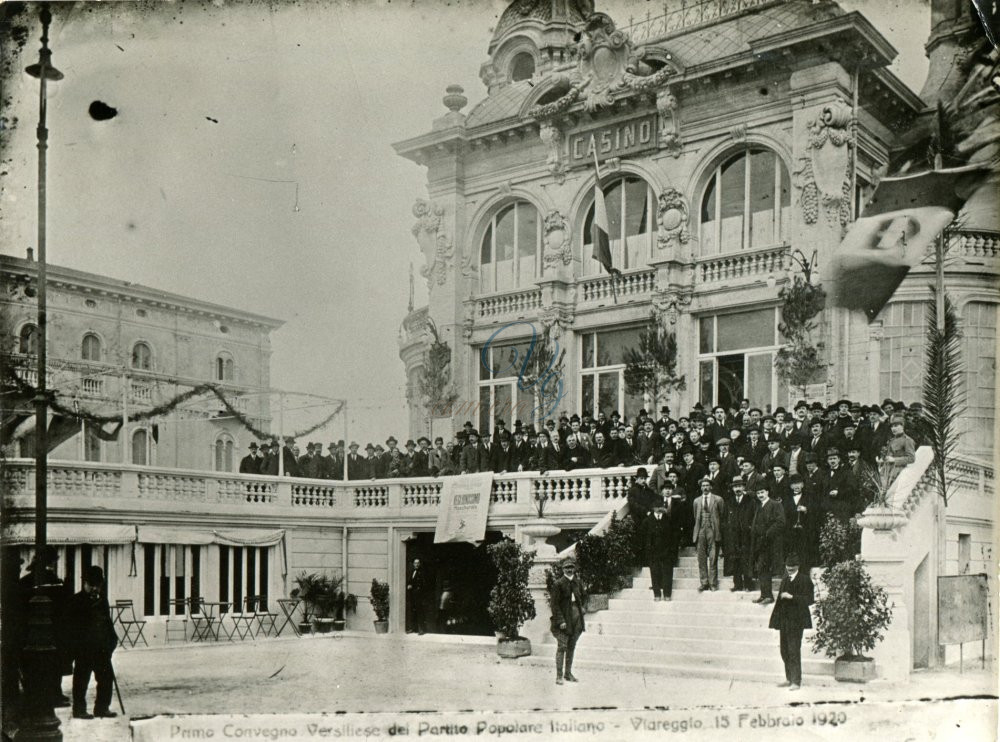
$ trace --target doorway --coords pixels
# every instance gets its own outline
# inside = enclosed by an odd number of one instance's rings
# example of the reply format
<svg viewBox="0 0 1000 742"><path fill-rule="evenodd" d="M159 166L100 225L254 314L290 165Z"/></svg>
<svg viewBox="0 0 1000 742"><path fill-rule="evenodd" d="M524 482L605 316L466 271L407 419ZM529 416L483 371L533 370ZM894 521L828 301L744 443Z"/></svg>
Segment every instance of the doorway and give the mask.
<svg viewBox="0 0 1000 742"><path fill-rule="evenodd" d="M499 542L504 537L500 531L487 531L483 542L475 546L469 543L433 544L433 532L419 533L406 543L406 565L407 583L412 572L414 560L419 559L423 568L427 570L428 588L425 595L414 600L406 590L406 631L415 631L421 628L431 633L492 636L496 630L488 613L489 595L496 582L496 571L486 549L488 545Z"/></svg>
<svg viewBox="0 0 1000 742"><path fill-rule="evenodd" d="M718 399L717 404L722 406L726 409L739 409L741 400L746 396L744 387L745 355L741 353L740 354L718 357Z"/></svg>

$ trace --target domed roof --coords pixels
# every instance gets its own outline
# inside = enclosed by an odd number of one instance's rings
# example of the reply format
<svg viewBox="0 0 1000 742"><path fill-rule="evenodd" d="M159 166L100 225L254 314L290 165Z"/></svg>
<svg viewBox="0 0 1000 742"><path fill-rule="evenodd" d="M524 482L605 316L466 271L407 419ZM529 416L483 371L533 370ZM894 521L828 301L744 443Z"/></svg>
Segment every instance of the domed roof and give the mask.
<svg viewBox="0 0 1000 742"><path fill-rule="evenodd" d="M491 50L510 31L525 21L531 21L545 25L553 23L575 25L581 24L593 10L593 2L589 0L514 0L502 14L494 32L490 46Z"/></svg>

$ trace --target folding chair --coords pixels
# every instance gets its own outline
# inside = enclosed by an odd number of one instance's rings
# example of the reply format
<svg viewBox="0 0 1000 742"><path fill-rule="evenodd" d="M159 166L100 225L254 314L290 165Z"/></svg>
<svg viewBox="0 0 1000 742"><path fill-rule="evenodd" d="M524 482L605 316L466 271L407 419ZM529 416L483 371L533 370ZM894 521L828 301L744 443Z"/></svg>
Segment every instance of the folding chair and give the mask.
<svg viewBox="0 0 1000 742"><path fill-rule="evenodd" d="M241 612L237 613L234 611L231 615L233 622L233 635L242 640L255 638L257 621L254 609L253 597L245 596L243 600Z"/></svg>
<svg viewBox="0 0 1000 742"><path fill-rule="evenodd" d="M275 636L279 636L286 626L290 626L295 636L301 636L300 631L294 616L301 602L300 598L279 598L277 601L285 617L283 621L276 627Z"/></svg>
<svg viewBox="0 0 1000 742"><path fill-rule="evenodd" d="M192 641L218 640L219 629L218 620L214 612L215 604L206 602L203 598L190 598L190 610L189 614L192 622Z"/></svg>
<svg viewBox="0 0 1000 742"><path fill-rule="evenodd" d="M229 641L233 641L236 634L236 630L235 621L231 621L228 627L225 620L228 616L231 620L234 616L230 609L233 604L227 601L220 601L212 604L218 609L218 619L215 637L217 640L224 638Z"/></svg>
<svg viewBox="0 0 1000 742"><path fill-rule="evenodd" d="M266 637L275 634L278 616L277 612L269 611L266 607L264 596L257 595L247 597L249 609L255 614L258 629L257 634L262 634Z"/></svg>
<svg viewBox="0 0 1000 742"><path fill-rule="evenodd" d="M165 639L168 644L179 632L179 641L187 641L188 607L189 601L184 598L175 598L168 601L169 611L165 624Z"/></svg>
<svg viewBox="0 0 1000 742"><path fill-rule="evenodd" d="M115 604L119 617L119 624L122 628L122 636L119 643L124 648L127 642L129 646L134 648L140 639L145 646L149 646L143 632L147 622L136 618L132 599L118 599Z"/></svg>

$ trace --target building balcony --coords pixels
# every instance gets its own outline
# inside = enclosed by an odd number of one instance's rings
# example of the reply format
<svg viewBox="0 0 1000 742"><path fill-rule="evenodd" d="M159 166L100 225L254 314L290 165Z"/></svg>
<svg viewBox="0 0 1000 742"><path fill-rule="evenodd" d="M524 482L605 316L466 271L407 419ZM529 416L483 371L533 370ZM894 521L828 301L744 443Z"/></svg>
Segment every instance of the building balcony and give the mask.
<svg viewBox="0 0 1000 742"><path fill-rule="evenodd" d="M530 288L523 290L478 297L475 306L475 316L477 324L486 324L502 320L509 320L522 319L538 314L542 307L542 293L540 288Z"/></svg>
<svg viewBox="0 0 1000 742"><path fill-rule="evenodd" d="M695 261L695 275L696 285L708 288L721 288L725 286L745 285L765 280L770 275L777 276L785 271L785 257L789 251L787 243L767 247L717 255L698 257Z"/></svg>
<svg viewBox="0 0 1000 742"><path fill-rule="evenodd" d="M169 517L184 519L207 517L216 520L285 523L306 518L322 525L392 521L434 525L446 478L336 481L82 462L52 462L48 465L48 494L52 520L57 522L82 509L119 523L131 516L137 523ZM490 511L491 527L509 527L535 516L534 503L545 497L545 515L564 526L591 526L611 509L623 503L634 480L635 467L616 469L595 469L566 472L496 474L493 480ZM11 459L7 505L22 515L13 520L31 520L34 500L35 466L31 459Z"/></svg>
<svg viewBox="0 0 1000 742"><path fill-rule="evenodd" d="M580 279L577 284L578 288L578 301L582 304L602 304L614 300L616 291L618 298L627 301L635 299L648 298L655 288L656 280L655 271L650 269L624 273L617 279L614 287L612 277L608 275Z"/></svg>

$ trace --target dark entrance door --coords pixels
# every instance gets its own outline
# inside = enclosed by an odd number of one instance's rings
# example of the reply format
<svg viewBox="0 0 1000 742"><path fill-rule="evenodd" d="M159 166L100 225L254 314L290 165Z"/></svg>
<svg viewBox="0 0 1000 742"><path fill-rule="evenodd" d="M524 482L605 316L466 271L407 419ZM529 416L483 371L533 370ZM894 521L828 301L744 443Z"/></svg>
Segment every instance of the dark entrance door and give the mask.
<svg viewBox="0 0 1000 742"><path fill-rule="evenodd" d="M415 631L418 627L418 611L423 618L421 622L427 631L434 633L447 633L471 635L492 635L495 629L488 614L489 594L496 581L496 572L486 550L487 545L500 541L503 535L497 531L488 531L484 542L477 546L465 543L433 544L433 533L421 533L407 543L406 560L408 584L413 570L413 562L417 558L428 572L429 588L422 604L409 598L412 591L407 591L406 620L407 631Z"/></svg>
<svg viewBox="0 0 1000 742"><path fill-rule="evenodd" d="M741 401L745 396L744 383L745 357L742 353L737 355L723 356L718 357L718 399L717 404L727 409L738 409Z"/></svg>

